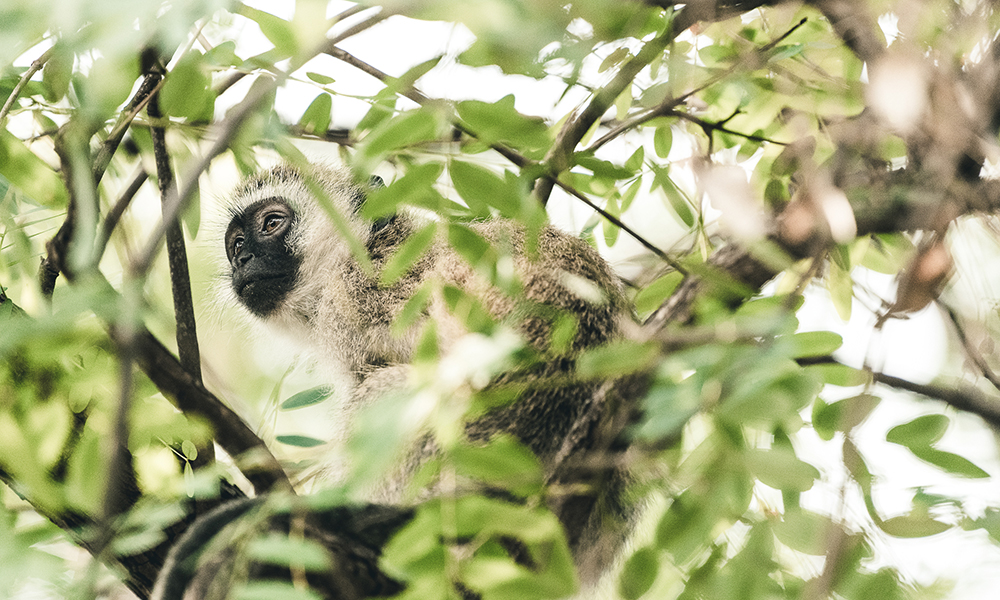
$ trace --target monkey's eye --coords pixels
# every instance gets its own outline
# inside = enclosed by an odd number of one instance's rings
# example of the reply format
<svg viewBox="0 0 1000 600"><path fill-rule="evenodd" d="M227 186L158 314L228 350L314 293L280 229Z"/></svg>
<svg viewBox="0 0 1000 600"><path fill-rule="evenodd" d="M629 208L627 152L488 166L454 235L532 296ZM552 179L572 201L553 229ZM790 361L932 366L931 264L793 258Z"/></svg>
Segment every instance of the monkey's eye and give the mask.
<svg viewBox="0 0 1000 600"><path fill-rule="evenodd" d="M239 254L244 244L244 239L242 236L238 236L233 240L232 247L232 254L234 257Z"/></svg>
<svg viewBox="0 0 1000 600"><path fill-rule="evenodd" d="M271 214L266 216L263 222L262 233L269 234L280 228L286 218L282 215L278 214Z"/></svg>

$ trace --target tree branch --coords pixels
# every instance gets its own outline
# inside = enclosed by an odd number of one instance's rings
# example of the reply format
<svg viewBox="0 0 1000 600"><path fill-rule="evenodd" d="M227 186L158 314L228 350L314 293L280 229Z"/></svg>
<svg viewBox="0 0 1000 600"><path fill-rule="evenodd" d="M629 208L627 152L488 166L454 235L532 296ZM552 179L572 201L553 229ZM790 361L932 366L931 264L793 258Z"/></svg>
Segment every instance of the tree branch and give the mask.
<svg viewBox="0 0 1000 600"><path fill-rule="evenodd" d="M0 126L4 125L9 114L21 93L33 76L39 71L55 52L56 47L54 44L40 56L34 60L19 80L1 108L0 109Z"/></svg>
<svg viewBox="0 0 1000 600"><path fill-rule="evenodd" d="M959 410L977 415L993 427L1000 430L1000 398L991 398L973 386L958 384L953 388L927 384L918 384L896 377L882 373L872 373L873 380L878 383L919 394L930 398L942 401Z"/></svg>

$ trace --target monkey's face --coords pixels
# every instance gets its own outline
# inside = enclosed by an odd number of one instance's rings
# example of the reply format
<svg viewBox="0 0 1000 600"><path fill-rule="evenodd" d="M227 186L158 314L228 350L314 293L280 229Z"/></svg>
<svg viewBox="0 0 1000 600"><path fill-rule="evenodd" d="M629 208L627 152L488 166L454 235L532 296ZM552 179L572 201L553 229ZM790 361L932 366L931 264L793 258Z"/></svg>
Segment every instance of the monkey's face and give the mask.
<svg viewBox="0 0 1000 600"><path fill-rule="evenodd" d="M281 302L295 286L301 260L292 249L289 239L297 224L296 214L285 201L279 198L268 198L251 204L234 216L228 226L225 237L226 254L231 268L231 285L239 300L255 315L263 318L274 312Z"/></svg>

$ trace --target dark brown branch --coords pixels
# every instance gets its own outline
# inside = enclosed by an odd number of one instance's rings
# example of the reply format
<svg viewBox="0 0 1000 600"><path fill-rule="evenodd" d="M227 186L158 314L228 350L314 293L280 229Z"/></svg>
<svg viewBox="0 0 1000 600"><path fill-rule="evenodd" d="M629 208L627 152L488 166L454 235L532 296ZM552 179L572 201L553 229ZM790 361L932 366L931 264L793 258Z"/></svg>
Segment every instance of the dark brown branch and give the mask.
<svg viewBox="0 0 1000 600"><path fill-rule="evenodd" d="M196 380L201 381L201 365L185 242L179 217L166 225L166 243L177 329L176 334L179 358L182 365ZM151 132L159 191L165 212L166 200L171 193L177 193L165 140L165 131L162 126L152 125ZM154 123L159 122L163 116L159 107L158 94L154 94L148 103L147 112Z"/></svg>
<svg viewBox="0 0 1000 600"><path fill-rule="evenodd" d="M120 115L108 136L101 144L93 163L93 171L95 183L100 181L112 158L132 122L144 108L154 93L162 86L163 76L161 72L155 71L147 74L126 108Z"/></svg>
<svg viewBox="0 0 1000 600"><path fill-rule="evenodd" d="M198 382L202 381L201 363L185 242L180 220L176 218L166 229L166 245L175 317L178 357L183 368ZM176 193L169 155L166 145L164 127L154 124L150 129L162 207L164 211L167 198L171 192ZM197 446L197 454L191 462L195 469L214 463L214 443L210 440ZM153 123L163 122L163 115L159 106L158 92L151 95L147 108L147 113Z"/></svg>
<svg viewBox="0 0 1000 600"><path fill-rule="evenodd" d="M896 377L882 373L872 373L873 380L878 383L919 394L930 398L940 400L957 409L977 415L993 427L1000 429L1000 398L991 398L975 387L963 384L957 384L954 388L928 384L918 384Z"/></svg>
<svg viewBox="0 0 1000 600"><path fill-rule="evenodd" d="M141 328L136 333L136 351L135 360L138 365L162 393L173 401L178 408L187 415L202 418L214 426L217 443L236 461L237 466L253 485L258 494L275 489L291 490L291 486L281 466L270 452L266 445L243 421L239 416L206 389L183 368L178 360L147 329ZM115 325L110 330L113 339L117 340L122 333Z"/></svg>

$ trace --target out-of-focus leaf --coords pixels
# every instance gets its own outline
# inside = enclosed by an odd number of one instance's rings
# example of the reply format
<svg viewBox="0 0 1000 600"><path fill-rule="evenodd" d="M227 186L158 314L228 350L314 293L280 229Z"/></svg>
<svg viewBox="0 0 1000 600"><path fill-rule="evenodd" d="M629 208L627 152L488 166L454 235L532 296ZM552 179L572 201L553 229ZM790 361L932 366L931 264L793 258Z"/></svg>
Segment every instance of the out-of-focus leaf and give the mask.
<svg viewBox="0 0 1000 600"><path fill-rule="evenodd" d="M68 195L61 178L47 165L25 146L22 141L4 129L0 134L0 176L6 181L0 181L0 187L6 188L3 183L8 182L24 192L31 201L47 207L64 207L68 200Z"/></svg>
<svg viewBox="0 0 1000 600"><path fill-rule="evenodd" d="M659 355L659 347L654 344L625 341L620 341L588 350L577 359L577 374L582 378L605 378L623 375L640 371L651 366Z"/></svg>
<svg viewBox="0 0 1000 600"><path fill-rule="evenodd" d="M296 55L299 50L298 37L291 23L274 15L241 3L238 8L239 13L257 23L265 37L273 44L281 57L285 58Z"/></svg>
<svg viewBox="0 0 1000 600"><path fill-rule="evenodd" d="M781 520L772 527L777 538L784 544L797 551L816 556L824 556L829 550L828 543L833 529L841 526L833 522L829 517L805 510L798 509L786 511Z"/></svg>
<svg viewBox="0 0 1000 600"><path fill-rule="evenodd" d="M657 576L659 569L659 556L655 549L650 547L645 547L637 550L626 561L618 580L618 593L625 600L637 600L650 589Z"/></svg>
<svg viewBox="0 0 1000 600"><path fill-rule="evenodd" d="M239 585L232 591L236 600L323 600L322 596L316 591L309 589L300 589L291 582L274 580L259 580L246 582Z"/></svg>
<svg viewBox="0 0 1000 600"><path fill-rule="evenodd" d="M318 572L326 571L332 567L330 557L322 546L315 541L307 539L296 539L276 533L272 533L252 540L248 545L247 552L254 560L274 565L285 567L299 568L307 571Z"/></svg>
<svg viewBox="0 0 1000 600"><path fill-rule="evenodd" d="M841 266L835 261L830 261L827 279L828 289L835 308L838 314L843 321L849 321L851 316L853 297L853 280L848 270Z"/></svg>
<svg viewBox="0 0 1000 600"><path fill-rule="evenodd" d="M869 394L863 394L828 404L821 400L817 400L814 404L812 418L814 428L822 439L831 440L836 431L847 433L866 419L871 412L880 402L880 398Z"/></svg>
<svg viewBox="0 0 1000 600"><path fill-rule="evenodd" d="M298 435L277 435L275 439L279 442L287 445L305 448L317 447L324 444L325 442L308 436Z"/></svg>
<svg viewBox="0 0 1000 600"><path fill-rule="evenodd" d="M820 475L819 471L811 465L799 459L790 448L781 447L768 450L761 450L753 449L746 452L745 458L749 469L753 475L769 486L779 490L787 490L803 492L809 490Z"/></svg>
<svg viewBox="0 0 1000 600"><path fill-rule="evenodd" d="M864 371L840 364L816 364L806 367L806 370L817 374L824 383L845 387L851 387L863 385L870 381L870 375Z"/></svg>
<svg viewBox="0 0 1000 600"><path fill-rule="evenodd" d="M534 454L515 439L505 436L496 436L488 445L480 447L465 445L461 445L453 449L449 456L458 472L490 484L495 484L513 493L526 496L540 491L543 483L543 473L541 464Z"/></svg>
<svg viewBox="0 0 1000 600"><path fill-rule="evenodd" d="M938 521L927 515L915 515L911 514L888 519L878 523L880 529L891 536L902 538L912 538L925 537L938 534L950 529L951 525Z"/></svg>
<svg viewBox="0 0 1000 600"><path fill-rule="evenodd" d="M166 77L160 93L161 107L165 114L183 118L193 121L207 120L211 118L214 110L214 94L211 89L211 80L206 71L202 53L192 49L178 62Z"/></svg>
<svg viewBox="0 0 1000 600"><path fill-rule="evenodd" d="M665 124L656 129L653 137L654 149L658 157L665 159L668 157L672 147L673 138L671 124Z"/></svg>
<svg viewBox="0 0 1000 600"><path fill-rule="evenodd" d="M916 456L922 460L957 475L973 478L982 478L989 477L988 473L967 459L956 454L934 448L933 444L939 441L944 434L950 422L949 418L943 414L921 416L907 423L893 427L886 435L887 441L905 446Z"/></svg>
<svg viewBox="0 0 1000 600"><path fill-rule="evenodd" d="M291 410L317 404L325 400L331 396L334 390L331 386L323 385L299 392L285 400L280 405L280 410Z"/></svg>
<svg viewBox="0 0 1000 600"><path fill-rule="evenodd" d="M437 234L437 224L429 223L408 238L391 257L381 272L380 280L383 285L390 285L405 274L424 254L432 244Z"/></svg>
<svg viewBox="0 0 1000 600"><path fill-rule="evenodd" d="M800 332L782 339L789 347L789 356L793 358L818 357L829 356L842 345L843 339L840 335L829 331L814 331L810 332Z"/></svg>

